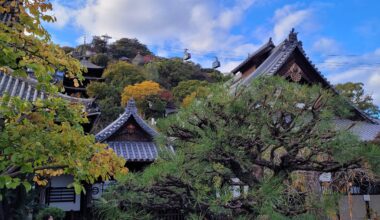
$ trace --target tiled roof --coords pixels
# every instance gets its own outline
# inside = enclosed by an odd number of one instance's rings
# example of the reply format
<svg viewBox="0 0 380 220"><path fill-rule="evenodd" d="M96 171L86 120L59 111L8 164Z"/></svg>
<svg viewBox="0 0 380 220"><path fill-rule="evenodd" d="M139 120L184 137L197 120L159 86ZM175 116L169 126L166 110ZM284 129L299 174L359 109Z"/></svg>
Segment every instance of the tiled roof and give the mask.
<svg viewBox="0 0 380 220"><path fill-rule="evenodd" d="M140 127L152 137L158 136L158 132L153 128L148 125L138 114L134 99L130 99L128 102L126 109L125 107L125 112L122 114L113 122L97 134L96 135L95 137L97 141L102 142L104 141L113 134L119 129L127 122L130 117L133 117Z"/></svg>
<svg viewBox="0 0 380 220"><path fill-rule="evenodd" d="M334 121L338 129L342 129L342 130L350 128L350 131L354 134L358 136L361 140L366 141L371 141L375 139L380 133L380 125L378 124L374 124L363 121L353 121L346 119L338 119ZM380 120L376 119L377 122L380 123Z"/></svg>
<svg viewBox="0 0 380 220"><path fill-rule="evenodd" d="M273 75L277 73L277 72L284 64L295 49L298 48L305 56L308 59L302 47L302 42L297 39L296 34L293 29L289 35L290 36L278 45L272 50L270 55L253 73L249 75L240 82L239 81L239 85L246 85L250 84L253 79L259 76L264 75ZM308 60L312 65L314 67L315 71L319 73L324 80L328 83L327 79L324 78L311 62L312 61Z"/></svg>
<svg viewBox="0 0 380 220"><path fill-rule="evenodd" d="M257 55L263 53L261 52L267 51L274 48L276 46L273 43L271 38L270 37L267 43L266 43L255 51L253 54L249 55L249 57L236 67L230 72L235 73L236 73L245 65L252 59Z"/></svg>
<svg viewBox="0 0 380 220"><path fill-rule="evenodd" d="M14 77L11 75L5 74L0 72L0 95L2 95L6 93L10 95L11 96L17 96L21 98L22 99L29 101L34 101L38 98L44 99L47 95L43 92L37 90L35 86L34 80L25 78L20 78Z"/></svg>
<svg viewBox="0 0 380 220"><path fill-rule="evenodd" d="M116 152L116 154L122 157L128 161L154 161L156 158L157 160L158 152L157 148L154 142L141 142L125 141L122 141L118 142L106 142L106 144Z"/></svg>
<svg viewBox="0 0 380 220"><path fill-rule="evenodd" d="M82 65L89 69L104 69L104 67L93 64L92 62L87 59L81 59L80 61L81 65Z"/></svg>
<svg viewBox="0 0 380 220"><path fill-rule="evenodd" d="M13 97L19 97L24 100L34 102L37 98L42 99L47 98L49 94L42 91L40 91L36 88L38 81L32 78L23 78L15 77L11 75L0 72L0 97L6 93ZM81 103L85 106L88 113L99 113L98 109L92 107L94 99L89 99L79 98L68 96L60 93L56 96L58 96L73 103Z"/></svg>
<svg viewBox="0 0 380 220"><path fill-rule="evenodd" d="M273 49L272 49L271 53L267 59L252 73L246 77L240 79L234 80L231 86L231 91L234 92L238 87L242 86L246 86L250 84L256 77L266 75L270 76L275 75L280 68L285 64L289 57L293 52L296 48L303 54L306 59L310 64L315 72L319 75L328 88L331 88L336 94L340 94L335 88L322 74L318 69L312 62L306 54L302 46L302 42L297 39L297 33L292 28L292 30L287 38ZM374 124L378 124L379 123L367 115L351 102L347 101L362 118L367 121Z"/></svg>

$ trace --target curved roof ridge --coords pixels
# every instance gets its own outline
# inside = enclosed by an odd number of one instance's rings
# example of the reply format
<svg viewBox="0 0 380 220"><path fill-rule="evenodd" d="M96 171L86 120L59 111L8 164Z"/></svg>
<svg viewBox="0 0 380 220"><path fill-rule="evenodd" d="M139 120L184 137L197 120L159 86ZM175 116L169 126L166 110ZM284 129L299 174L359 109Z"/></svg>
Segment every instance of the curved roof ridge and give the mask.
<svg viewBox="0 0 380 220"><path fill-rule="evenodd" d="M136 105L132 97L128 102L124 113L122 114L114 121L102 130L95 135L96 140L100 142L104 141L121 128L128 120L131 116L132 116L141 128L146 132L153 137L157 136L158 132L144 121L138 113Z"/></svg>
<svg viewBox="0 0 380 220"><path fill-rule="evenodd" d="M272 38L269 38L269 39L265 44L260 47L252 54L248 57L240 64L231 71L233 73L237 73L241 67L242 67L246 64L254 57L258 54L267 49L270 47L276 48L275 47L275 46L273 42L272 43Z"/></svg>

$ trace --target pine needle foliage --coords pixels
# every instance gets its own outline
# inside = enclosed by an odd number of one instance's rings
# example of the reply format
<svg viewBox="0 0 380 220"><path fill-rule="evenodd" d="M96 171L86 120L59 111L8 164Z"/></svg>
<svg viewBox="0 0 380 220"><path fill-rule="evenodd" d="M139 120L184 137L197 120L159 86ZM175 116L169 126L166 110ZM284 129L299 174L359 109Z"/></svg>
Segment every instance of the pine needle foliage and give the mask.
<svg viewBox="0 0 380 220"><path fill-rule="evenodd" d="M142 173L128 174L126 180L119 182L96 206L104 219L111 219L106 213L137 219L157 219L163 211L177 210L182 213L189 219L263 219L320 219L329 214L331 204L335 204L334 195L317 196L313 188L299 187L300 176L298 172L310 173L329 172L335 173L364 168L379 171L377 162L370 162L371 158L380 156L380 150L373 145L361 142L357 137L347 131L337 130L334 124L334 119L349 114L343 100L318 85L312 86L295 84L278 77L266 77L255 80L251 86L237 89L234 93L222 86L213 88L208 96L194 100L189 106L173 116L159 123L159 129L165 134L159 138L162 145L169 144L175 146L175 155L163 154L160 159Z"/></svg>

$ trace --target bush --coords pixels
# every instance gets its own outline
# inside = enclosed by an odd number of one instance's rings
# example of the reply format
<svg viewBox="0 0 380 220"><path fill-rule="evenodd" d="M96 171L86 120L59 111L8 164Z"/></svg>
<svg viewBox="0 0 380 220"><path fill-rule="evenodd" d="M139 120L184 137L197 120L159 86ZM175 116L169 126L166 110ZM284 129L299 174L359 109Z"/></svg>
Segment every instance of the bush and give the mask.
<svg viewBox="0 0 380 220"><path fill-rule="evenodd" d="M52 216L54 220L63 220L65 216L65 212L62 210L58 208L54 207L49 207L41 210L38 214L36 218L36 220L47 220L49 216Z"/></svg>

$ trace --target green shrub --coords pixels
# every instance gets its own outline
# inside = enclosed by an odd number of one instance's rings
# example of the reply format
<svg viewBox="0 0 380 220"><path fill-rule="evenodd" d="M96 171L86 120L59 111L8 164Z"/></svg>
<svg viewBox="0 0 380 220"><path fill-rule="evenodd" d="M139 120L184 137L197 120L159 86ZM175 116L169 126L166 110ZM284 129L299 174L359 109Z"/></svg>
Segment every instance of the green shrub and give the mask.
<svg viewBox="0 0 380 220"><path fill-rule="evenodd" d="M45 208L40 211L39 212L36 218L36 220L45 220L46 216L52 216L54 220L63 220L65 216L65 212L61 209L54 207L47 207L49 208Z"/></svg>

